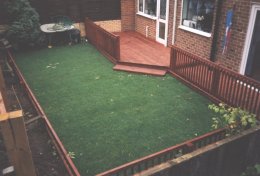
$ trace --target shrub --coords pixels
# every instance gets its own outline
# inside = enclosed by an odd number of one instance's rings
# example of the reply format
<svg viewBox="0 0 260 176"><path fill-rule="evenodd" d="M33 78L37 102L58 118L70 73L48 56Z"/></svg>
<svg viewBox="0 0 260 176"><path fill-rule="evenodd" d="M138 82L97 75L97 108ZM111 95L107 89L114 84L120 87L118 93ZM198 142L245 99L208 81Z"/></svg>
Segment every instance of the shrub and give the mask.
<svg viewBox="0 0 260 176"><path fill-rule="evenodd" d="M260 164L256 164L256 165L249 167L247 167L246 171L241 174L240 176L260 176Z"/></svg>
<svg viewBox="0 0 260 176"><path fill-rule="evenodd" d="M212 118L213 122L212 127L214 129L223 128L227 128L227 136L231 134L235 134L241 132L241 131L252 127L256 125L257 120L256 119L256 115L253 114L243 110L240 108L228 107L227 105L220 103L218 106L213 104L214 105L209 105L209 109L216 113L216 116Z"/></svg>
<svg viewBox="0 0 260 176"><path fill-rule="evenodd" d="M16 47L28 46L32 46L40 44L44 41L44 37L40 30L40 26L39 17L38 13L36 12L34 8L32 8L28 0L9 0L4 3L9 18L10 24L9 28L7 32L7 37L12 44Z"/></svg>

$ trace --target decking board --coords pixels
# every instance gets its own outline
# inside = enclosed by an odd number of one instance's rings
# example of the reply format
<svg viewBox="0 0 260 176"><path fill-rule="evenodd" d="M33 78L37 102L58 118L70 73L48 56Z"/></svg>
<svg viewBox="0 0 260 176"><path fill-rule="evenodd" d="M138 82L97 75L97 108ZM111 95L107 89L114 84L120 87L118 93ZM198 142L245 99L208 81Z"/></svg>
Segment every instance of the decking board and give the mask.
<svg viewBox="0 0 260 176"><path fill-rule="evenodd" d="M154 41L146 38L142 35L132 31L130 32L123 32L115 33L120 36L120 41L121 57L119 61L124 62L149 65L170 67L170 48L166 47L161 44Z"/></svg>

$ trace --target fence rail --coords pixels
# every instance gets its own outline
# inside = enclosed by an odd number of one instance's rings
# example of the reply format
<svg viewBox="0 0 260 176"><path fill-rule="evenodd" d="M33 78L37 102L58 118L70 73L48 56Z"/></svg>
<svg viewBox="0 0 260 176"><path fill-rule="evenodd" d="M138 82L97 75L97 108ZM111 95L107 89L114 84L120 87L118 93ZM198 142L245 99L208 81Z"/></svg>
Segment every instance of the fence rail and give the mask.
<svg viewBox="0 0 260 176"><path fill-rule="evenodd" d="M63 162L65 167L68 172L69 176L80 176L80 174L73 162L71 158L69 157L67 153L68 153L52 126L46 115L35 96L31 90L29 86L26 81L21 72L16 64L12 54L9 50L7 53L7 55L9 63L14 70L17 75L19 80L26 92L31 101L38 113L39 114L41 115L45 123L46 129L48 133L50 138L51 138L54 145L57 150L59 155Z"/></svg>
<svg viewBox="0 0 260 176"><path fill-rule="evenodd" d="M252 79L227 69L214 63L208 61L197 56L191 54L176 47L172 46L171 51L171 63L170 70L174 75L182 80L190 86L194 87L205 94L210 98L218 102L223 102L231 106L237 107L241 107L241 108L257 115L259 119L260 113L260 83Z"/></svg>
<svg viewBox="0 0 260 176"><path fill-rule="evenodd" d="M90 43L94 45L97 49L110 59L113 63L115 63L120 60L120 37L108 32L104 29L99 26L87 18L86 17L85 22L86 36Z"/></svg>
<svg viewBox="0 0 260 176"><path fill-rule="evenodd" d="M161 151L142 158L110 170L97 175L98 176L126 176L133 175L140 172L148 169L160 164L181 156L188 153L200 148L201 148L218 141L225 138L225 130L223 129L218 129L220 130L213 131L204 135L174 146Z"/></svg>

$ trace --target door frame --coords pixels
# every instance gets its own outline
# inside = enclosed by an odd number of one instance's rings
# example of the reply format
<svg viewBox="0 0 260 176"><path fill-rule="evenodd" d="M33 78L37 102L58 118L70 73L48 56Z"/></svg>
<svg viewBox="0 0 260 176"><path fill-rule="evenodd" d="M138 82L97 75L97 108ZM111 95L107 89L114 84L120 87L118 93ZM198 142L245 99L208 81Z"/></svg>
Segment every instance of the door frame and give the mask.
<svg viewBox="0 0 260 176"><path fill-rule="evenodd" d="M165 46L167 46L168 38L168 33L169 17L169 1L171 0L166 0L166 12L165 27L165 40L163 40L160 38L159 37L159 30L160 14L160 4L161 0L157 0L157 12L156 27L156 41L164 45Z"/></svg>
<svg viewBox="0 0 260 176"><path fill-rule="evenodd" d="M248 57L251 46L252 40L255 24L255 22L258 10L260 13L260 3L253 3L251 10L251 12L248 26L246 38L244 46L244 50L243 52L241 64L240 69L240 74L245 75L246 68L248 60Z"/></svg>

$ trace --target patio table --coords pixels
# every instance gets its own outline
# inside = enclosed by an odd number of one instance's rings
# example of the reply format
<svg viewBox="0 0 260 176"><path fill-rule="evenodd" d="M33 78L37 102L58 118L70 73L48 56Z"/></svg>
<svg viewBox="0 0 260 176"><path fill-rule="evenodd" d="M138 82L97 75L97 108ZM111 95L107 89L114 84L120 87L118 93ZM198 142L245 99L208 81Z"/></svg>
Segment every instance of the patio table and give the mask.
<svg viewBox="0 0 260 176"><path fill-rule="evenodd" d="M63 26L63 27L59 29L55 29L53 28L55 24L56 23L51 23L49 24L44 24L40 26L41 31L45 33L48 37L48 48L52 48L51 42L52 36L52 34L60 32L68 32L69 37L70 43L68 44L71 44L72 43L71 34L69 31L73 30L74 29L76 28L72 25L67 26Z"/></svg>

